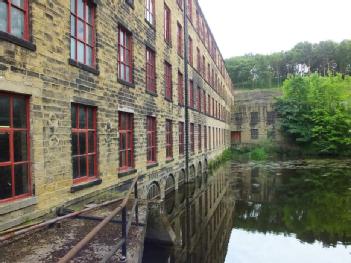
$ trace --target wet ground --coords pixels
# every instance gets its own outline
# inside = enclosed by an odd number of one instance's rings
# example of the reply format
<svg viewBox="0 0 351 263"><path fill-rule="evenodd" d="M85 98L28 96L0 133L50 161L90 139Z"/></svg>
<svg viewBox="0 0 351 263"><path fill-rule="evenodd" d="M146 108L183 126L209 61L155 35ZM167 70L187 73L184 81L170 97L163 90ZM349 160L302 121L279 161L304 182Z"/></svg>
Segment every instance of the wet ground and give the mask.
<svg viewBox="0 0 351 263"><path fill-rule="evenodd" d="M191 262L266 263L306 263L314 262L323 263L351 263L351 160L295 160L293 161L277 161L241 163L233 162L225 165L214 172L188 199L188 206L179 206L170 214L163 214L173 228L173 232L177 235L175 245L163 245L156 242L146 242L144 252L143 263L184 262ZM226 187L218 187L218 183L224 175Z"/></svg>

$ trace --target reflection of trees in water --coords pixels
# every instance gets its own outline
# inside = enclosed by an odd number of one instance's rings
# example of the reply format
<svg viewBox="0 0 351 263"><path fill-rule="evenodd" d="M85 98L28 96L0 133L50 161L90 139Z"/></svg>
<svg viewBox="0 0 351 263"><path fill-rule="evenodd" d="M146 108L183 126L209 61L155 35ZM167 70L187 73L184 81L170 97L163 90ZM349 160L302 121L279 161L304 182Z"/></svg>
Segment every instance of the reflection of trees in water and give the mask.
<svg viewBox="0 0 351 263"><path fill-rule="evenodd" d="M265 203L238 201L236 205L235 218L236 216L236 227L254 231L279 233L296 234L297 238L305 242L312 243L317 240L322 242L326 245L331 245L335 246L337 242L341 242L346 245L351 243L351 192L349 189L351 186L351 170L343 169L306 169L292 170L282 170L281 185L276 185L275 196L274 200L269 203Z"/></svg>

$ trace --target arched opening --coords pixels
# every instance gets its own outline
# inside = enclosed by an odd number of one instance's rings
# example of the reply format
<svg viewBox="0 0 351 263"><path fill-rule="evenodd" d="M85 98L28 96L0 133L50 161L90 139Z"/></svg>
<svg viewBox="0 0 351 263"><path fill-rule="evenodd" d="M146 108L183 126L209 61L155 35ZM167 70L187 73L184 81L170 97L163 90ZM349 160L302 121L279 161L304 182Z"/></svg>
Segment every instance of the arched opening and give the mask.
<svg viewBox="0 0 351 263"><path fill-rule="evenodd" d="M161 195L159 194L161 193L159 184L157 183L159 182L152 182L149 187L148 191L147 198L149 201L157 199L160 199Z"/></svg>
<svg viewBox="0 0 351 263"><path fill-rule="evenodd" d="M192 181L192 183L195 179L195 171L196 173L195 167L193 164L191 167L190 165L189 172L189 182Z"/></svg>
<svg viewBox="0 0 351 263"><path fill-rule="evenodd" d="M179 187L185 183L185 171L183 168L179 173L178 181L178 185Z"/></svg>
<svg viewBox="0 0 351 263"><path fill-rule="evenodd" d="M202 166L201 162L199 162L197 172L196 182L197 188L200 188L202 184Z"/></svg>
<svg viewBox="0 0 351 263"><path fill-rule="evenodd" d="M165 190L165 195L167 195L172 192L174 191L175 187L175 180L173 174L169 174L166 179Z"/></svg>

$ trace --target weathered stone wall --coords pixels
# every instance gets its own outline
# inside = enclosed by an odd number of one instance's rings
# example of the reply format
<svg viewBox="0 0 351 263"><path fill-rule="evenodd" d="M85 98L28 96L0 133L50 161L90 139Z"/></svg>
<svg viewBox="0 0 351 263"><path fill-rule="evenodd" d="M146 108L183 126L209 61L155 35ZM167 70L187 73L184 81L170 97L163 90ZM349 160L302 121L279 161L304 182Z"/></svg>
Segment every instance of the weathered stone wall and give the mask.
<svg viewBox="0 0 351 263"><path fill-rule="evenodd" d="M278 90L256 90L252 91L235 91L235 100L232 112L231 119L232 143L236 144L240 142L236 141L236 143L233 132L240 133L242 144L258 144L266 140L271 140L277 142L282 140L282 137L279 131L279 120L275 111L274 106L275 98L281 96L281 92ZM258 134L257 138L252 137L252 130L257 130ZM257 122L251 117L257 113ZM273 115L271 120L269 114Z"/></svg>
<svg viewBox="0 0 351 263"><path fill-rule="evenodd" d="M164 20L163 15L164 1L156 1L156 28L151 27L144 19L144 0L135 0L133 8L123 0L97 1L95 22L96 26L96 56L98 75L69 64L70 52L70 1L35 0L29 2L30 10L29 21L31 32L31 41L37 48L33 51L4 40L0 41L0 91L30 95L30 129L31 173L33 192L33 197L14 201L0 203L0 230L7 228L47 213L56 207L85 197L105 189L118 185L139 175L145 175L143 190L147 191L149 182L160 179L166 174L179 172L184 166L184 159L178 153L178 121L184 121L184 108L178 106L177 75L178 70L183 71L183 59L177 55L176 44L177 21L183 24L182 12L174 0L165 0L172 13L172 46L168 46L164 41L163 30ZM98 177L102 180L101 184L85 188L72 194L71 129L71 104L74 102L97 107L98 165ZM118 178L118 110L134 112L134 150L136 172L124 177ZM196 65L196 46L215 70L225 86L224 93L221 97L199 74L193 67L189 67L189 78L194 80L194 87L200 87L218 101L229 113L233 98L228 75L222 76L197 33L193 25L189 23L189 33L193 40L194 65ZM130 86L119 83L117 79L117 30L119 23L133 33L134 84ZM195 125L195 154L191 156L191 163L203 162L215 157L229 146L229 117L226 122L191 109L190 122L217 128L225 132L225 140L210 151L198 151L197 125ZM149 170L146 165L146 115L157 116L157 165ZM145 45L153 47L156 51L157 96L153 96L145 92ZM172 63L173 77L173 102L164 99L164 59ZM173 119L173 161L166 161L165 137L165 119ZM196 18L196 1L193 3L193 22Z"/></svg>

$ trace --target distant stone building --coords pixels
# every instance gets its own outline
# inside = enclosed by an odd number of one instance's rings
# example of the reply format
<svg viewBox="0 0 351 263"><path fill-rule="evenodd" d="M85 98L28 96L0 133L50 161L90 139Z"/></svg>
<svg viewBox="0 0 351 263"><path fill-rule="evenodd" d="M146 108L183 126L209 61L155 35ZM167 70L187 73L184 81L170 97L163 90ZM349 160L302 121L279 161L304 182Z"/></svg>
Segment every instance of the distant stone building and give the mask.
<svg viewBox="0 0 351 263"><path fill-rule="evenodd" d="M278 141L281 140L281 135L279 132L279 122L277 119L277 114L274 108L274 98L281 96L280 90L256 90L252 91L237 91L235 94L235 100L232 112L231 121L231 144L258 144L266 140Z"/></svg>
<svg viewBox="0 0 351 263"><path fill-rule="evenodd" d="M142 192L146 198L151 183L155 182L164 190L169 175L179 178L178 174L184 171L184 81L186 75L184 71L184 47L183 0L119 0L105 1L91 0L35 1L29 0L15 1L0 1L0 230L5 229L48 213L56 207L83 199L110 188L122 185L137 176L143 177ZM206 167L207 161L217 156L230 145L230 112L233 101L232 84L224 65L223 59L197 1L188 0L188 46L190 123L189 128L191 157L190 162L196 169Z"/></svg>

